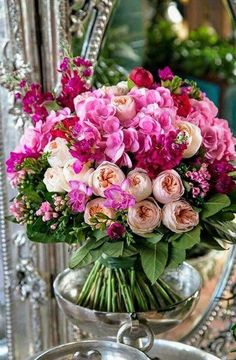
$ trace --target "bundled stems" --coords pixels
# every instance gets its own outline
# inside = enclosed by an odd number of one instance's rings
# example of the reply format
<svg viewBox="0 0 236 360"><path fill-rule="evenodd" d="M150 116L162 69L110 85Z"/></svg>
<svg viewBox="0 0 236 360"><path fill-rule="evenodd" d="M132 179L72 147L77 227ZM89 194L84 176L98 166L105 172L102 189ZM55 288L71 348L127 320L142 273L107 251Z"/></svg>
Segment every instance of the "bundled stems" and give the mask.
<svg viewBox="0 0 236 360"><path fill-rule="evenodd" d="M158 279L153 285L146 277L145 274L132 268L131 269L115 268L108 267L97 261L96 261L83 287L78 300L78 305L100 311L111 312L138 312L155 310L159 311L175 304L181 301L181 297L162 279Z"/></svg>

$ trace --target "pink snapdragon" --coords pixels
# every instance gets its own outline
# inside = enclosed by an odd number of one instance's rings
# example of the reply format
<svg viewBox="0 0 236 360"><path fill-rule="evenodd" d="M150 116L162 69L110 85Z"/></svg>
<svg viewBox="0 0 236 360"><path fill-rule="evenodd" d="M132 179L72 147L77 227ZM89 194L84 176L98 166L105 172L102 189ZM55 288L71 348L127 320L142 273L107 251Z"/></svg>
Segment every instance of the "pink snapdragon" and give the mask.
<svg viewBox="0 0 236 360"><path fill-rule="evenodd" d="M42 220L45 222L49 221L53 219L55 219L60 215L55 211L54 211L51 205L48 201L46 201L42 203L40 207L36 212L37 217L38 216L42 216Z"/></svg>
<svg viewBox="0 0 236 360"><path fill-rule="evenodd" d="M106 198L106 200L104 204L106 207L111 208L117 210L124 210L135 204L135 197L122 189L122 187L118 185L113 185L103 192Z"/></svg>
<svg viewBox="0 0 236 360"><path fill-rule="evenodd" d="M86 204L89 198L92 194L93 193L92 188L91 188L84 183L79 181L71 181L69 182L71 190L68 194L69 200L68 202L73 212L77 213L79 212L83 212L85 209Z"/></svg>

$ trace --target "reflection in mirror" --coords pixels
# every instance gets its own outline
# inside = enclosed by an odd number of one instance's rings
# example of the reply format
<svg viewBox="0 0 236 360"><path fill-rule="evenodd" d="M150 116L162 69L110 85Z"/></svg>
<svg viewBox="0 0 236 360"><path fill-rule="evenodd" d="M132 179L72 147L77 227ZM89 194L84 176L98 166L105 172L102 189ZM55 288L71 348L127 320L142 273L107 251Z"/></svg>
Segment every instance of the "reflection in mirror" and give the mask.
<svg viewBox="0 0 236 360"><path fill-rule="evenodd" d="M170 66L175 74L194 80L214 103L220 108L220 116L229 120L232 129L236 132L236 104L234 100L236 95L236 61L235 26L233 20L233 13L230 9L229 5L232 1L214 0L214 8L211 0L120 0L117 5L109 25L96 66L94 77L94 86L111 85L127 78L129 71L136 66L143 66L150 69L158 81L158 69ZM192 317L179 328L164 335L170 339L182 339L186 341L195 336L207 323L217 315L218 303L229 278L234 264L235 250L231 249L225 252L217 252L198 245L188 252L189 261L198 267L204 278L201 300ZM74 37L73 42L74 55L80 55L79 39Z"/></svg>

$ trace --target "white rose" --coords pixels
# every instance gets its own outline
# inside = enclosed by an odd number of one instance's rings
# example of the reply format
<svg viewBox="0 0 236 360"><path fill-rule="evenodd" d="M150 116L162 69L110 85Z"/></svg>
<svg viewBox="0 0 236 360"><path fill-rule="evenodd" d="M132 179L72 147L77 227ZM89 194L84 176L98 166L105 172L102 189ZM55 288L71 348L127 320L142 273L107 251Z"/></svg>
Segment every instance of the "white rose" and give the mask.
<svg viewBox="0 0 236 360"><path fill-rule="evenodd" d="M183 155L184 158L189 158L195 155L199 149L203 141L200 128L197 126L189 122L185 121L179 121L178 123L177 121L177 126L184 134L187 138L187 149L184 150Z"/></svg>
<svg viewBox="0 0 236 360"><path fill-rule="evenodd" d="M69 149L67 145L67 141L64 139L59 137L52 141L45 147L44 152L50 152L50 154L48 158L48 161L51 167L58 167L56 166L62 167L65 165L68 160L72 159L72 155L70 154Z"/></svg>
<svg viewBox="0 0 236 360"><path fill-rule="evenodd" d="M138 168L137 168L132 171L129 172L127 176L127 181L125 185L125 190L129 193L134 196L137 202L138 202L145 199L151 195L152 191L152 182L146 171L142 169Z"/></svg>
<svg viewBox="0 0 236 360"><path fill-rule="evenodd" d="M128 209L128 213L127 220L130 227L132 231L136 234L140 235L148 233L152 233L155 228L160 226L161 220L161 209L155 201L154 199L150 198L149 199L140 201L133 206Z"/></svg>
<svg viewBox="0 0 236 360"><path fill-rule="evenodd" d="M73 165L76 160L75 159L71 159L67 161L63 169L63 171L65 178L67 182L72 181L80 181L87 184L90 176L93 173L94 169L89 166L90 164L88 163L84 164L83 167L79 173L76 173L74 170Z"/></svg>
<svg viewBox="0 0 236 360"><path fill-rule="evenodd" d="M105 197L104 195L104 191L108 189L110 186L115 185L121 185L125 179L125 176L121 169L116 165L112 163L104 161L101 165L98 166L98 167L91 175L89 179L89 184L93 189L94 194L100 196Z"/></svg>
<svg viewBox="0 0 236 360"><path fill-rule="evenodd" d="M105 86L100 89L107 95L110 96L117 96L126 95L129 91L127 81L123 81L116 84L117 85L109 86Z"/></svg>
<svg viewBox="0 0 236 360"><path fill-rule="evenodd" d="M45 173L43 181L46 186L46 187L49 192L62 192L69 191L70 189L69 185L66 180L64 176L62 168L58 167L53 167L55 168L48 168Z"/></svg>

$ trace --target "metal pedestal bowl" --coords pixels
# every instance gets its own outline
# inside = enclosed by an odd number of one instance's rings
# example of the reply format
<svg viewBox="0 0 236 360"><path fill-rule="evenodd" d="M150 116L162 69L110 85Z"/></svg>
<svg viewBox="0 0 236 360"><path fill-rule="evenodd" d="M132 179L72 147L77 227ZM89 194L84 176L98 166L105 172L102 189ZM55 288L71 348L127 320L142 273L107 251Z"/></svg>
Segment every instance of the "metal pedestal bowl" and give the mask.
<svg viewBox="0 0 236 360"><path fill-rule="evenodd" d="M131 320L130 313L116 313L102 312L82 307L76 304L80 291L85 279L86 270L73 270L67 269L58 275L54 283L54 291L58 303L65 315L71 322L82 330L92 334L97 338L114 339L120 327L125 323ZM151 329L154 335L164 332L181 323L191 312L195 306L199 298L201 285L201 279L198 271L188 264L184 263L177 269L166 272L162 278L176 290L183 300L173 306L169 307L162 311L154 311L137 313L136 315L139 322L148 325Z"/></svg>
<svg viewBox="0 0 236 360"><path fill-rule="evenodd" d="M31 360L135 360L148 360L149 358L143 353L137 349L126 345L120 344L114 342L104 341L82 341L82 342L66 344L48 350L30 359Z"/></svg>
<svg viewBox="0 0 236 360"><path fill-rule="evenodd" d="M147 359L158 360L221 360L216 357L203 351L187 345L176 342L161 340L155 340L155 343L151 351L148 352L147 355L134 348L128 346L106 341L87 341L76 343L72 343L59 346L46 351L30 359L31 360L80 360L84 359L93 360L143 360ZM100 355L96 352L99 351Z"/></svg>

